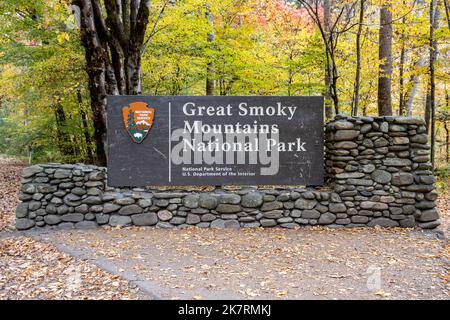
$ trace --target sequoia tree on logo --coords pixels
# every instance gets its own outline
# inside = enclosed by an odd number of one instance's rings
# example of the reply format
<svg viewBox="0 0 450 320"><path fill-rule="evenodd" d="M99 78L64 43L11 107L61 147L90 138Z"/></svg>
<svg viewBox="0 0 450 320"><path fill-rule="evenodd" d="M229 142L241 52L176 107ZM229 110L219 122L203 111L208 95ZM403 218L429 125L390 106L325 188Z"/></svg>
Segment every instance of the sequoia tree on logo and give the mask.
<svg viewBox="0 0 450 320"><path fill-rule="evenodd" d="M147 136L153 125L155 114L155 109L149 107L147 103L141 102L133 102L126 107L122 108L123 118L125 127L132 139L136 143L141 143L145 138Z"/></svg>

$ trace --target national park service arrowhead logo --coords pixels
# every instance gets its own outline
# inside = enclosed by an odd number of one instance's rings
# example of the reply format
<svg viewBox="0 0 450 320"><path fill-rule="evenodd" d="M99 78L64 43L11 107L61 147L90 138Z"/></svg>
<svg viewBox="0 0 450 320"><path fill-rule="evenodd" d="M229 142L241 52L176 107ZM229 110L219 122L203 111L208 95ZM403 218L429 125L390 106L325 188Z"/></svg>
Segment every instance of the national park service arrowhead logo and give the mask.
<svg viewBox="0 0 450 320"><path fill-rule="evenodd" d="M132 139L136 143L141 143L145 138L147 136L153 125L155 114L155 109L149 107L147 103L141 102L134 102L129 104L129 106L122 108L123 118L125 127Z"/></svg>

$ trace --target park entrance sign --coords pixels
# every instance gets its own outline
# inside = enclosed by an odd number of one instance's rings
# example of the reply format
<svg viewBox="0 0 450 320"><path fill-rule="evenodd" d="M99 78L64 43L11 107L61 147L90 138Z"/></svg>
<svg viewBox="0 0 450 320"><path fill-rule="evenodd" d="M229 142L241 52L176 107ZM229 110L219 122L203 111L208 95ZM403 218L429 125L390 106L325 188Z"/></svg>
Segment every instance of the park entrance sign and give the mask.
<svg viewBox="0 0 450 320"><path fill-rule="evenodd" d="M323 97L227 97L157 96L109 96L107 105L108 145L108 182L110 186L130 187L168 185L221 185L225 184L244 185L321 185L323 181Z"/></svg>
<svg viewBox="0 0 450 320"><path fill-rule="evenodd" d="M436 203L437 198L424 119L412 117L348 117L339 115L325 125L324 132L326 185L316 186L322 182L322 129L320 125L322 100L318 98L268 98L116 97L110 99L108 112L109 130L109 169L92 165L51 163L30 166L23 170L19 196L20 202L16 210L16 226L18 230L48 226L62 228L92 228L103 225L116 226L155 226L159 228L185 228L194 225L201 228L281 227L290 228L318 225L347 228L370 226L436 228L440 223ZM241 137L209 132L206 125L228 125L243 133L248 124L257 126L258 132L249 138L258 138L258 151L234 152L233 157L222 151L204 151L209 141L238 142ZM214 184L207 191L174 186L169 191L154 185L201 184ZM250 116L250 106L264 106L260 110L257 116ZM286 186L259 187L254 184L290 184ZM275 139L276 144L269 148L264 146L268 139ZM229 189L221 184L244 184ZM204 131L195 134L196 125ZM293 140L292 151L287 147ZM268 131L268 137L259 133ZM271 130L263 129L266 123Z"/></svg>

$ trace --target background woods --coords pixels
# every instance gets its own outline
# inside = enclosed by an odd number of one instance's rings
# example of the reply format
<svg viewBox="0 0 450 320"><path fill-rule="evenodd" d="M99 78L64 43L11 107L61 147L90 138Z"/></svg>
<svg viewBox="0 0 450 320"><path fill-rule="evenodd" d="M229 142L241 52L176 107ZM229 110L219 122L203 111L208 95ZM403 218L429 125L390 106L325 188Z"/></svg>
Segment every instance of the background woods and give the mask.
<svg viewBox="0 0 450 320"><path fill-rule="evenodd" d="M229 0L36 0L3 0L0 4L0 153L30 157L31 161L104 162L105 98L107 94L193 95L324 95L326 99L326 114L329 119L336 113L359 115L412 115L425 117L431 138L435 143L435 165L448 166L449 157L450 105L450 18L448 0Z"/></svg>

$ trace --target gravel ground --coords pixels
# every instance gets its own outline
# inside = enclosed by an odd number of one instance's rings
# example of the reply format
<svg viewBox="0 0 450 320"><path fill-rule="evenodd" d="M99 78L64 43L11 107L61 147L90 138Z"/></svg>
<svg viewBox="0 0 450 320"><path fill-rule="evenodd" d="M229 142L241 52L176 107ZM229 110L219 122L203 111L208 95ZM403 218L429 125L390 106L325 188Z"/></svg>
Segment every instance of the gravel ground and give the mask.
<svg viewBox="0 0 450 320"><path fill-rule="evenodd" d="M173 230L146 228L113 228L84 231L70 231L12 232L21 164L14 161L0 158L0 232L0 276L0 299L150 299L154 298L173 299L450 299L450 248L443 236L449 234L450 196L440 196L439 207L443 223L439 232L408 229L382 229L378 228L348 229L305 228L298 230L272 229L219 230L194 228L181 230Z"/></svg>
<svg viewBox="0 0 450 320"><path fill-rule="evenodd" d="M296 230L273 229L221 230L203 229L167 230L163 229L125 228L121 229L104 229L93 231L79 231L40 233L37 237L44 242L57 243L73 251L81 253L94 261L108 261L119 274L125 274L143 283L150 292L163 299L323 299L449 299L449 249L442 240L437 239L435 233L401 229L364 229L338 230L319 228Z"/></svg>

